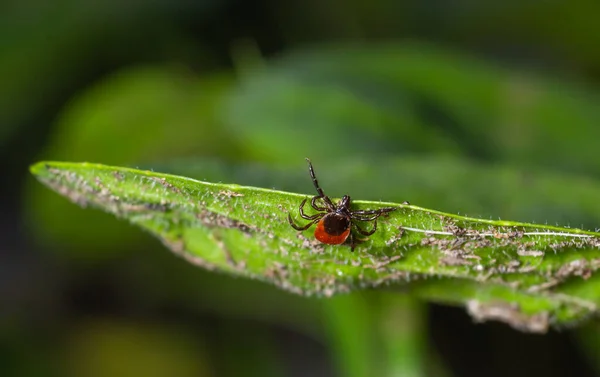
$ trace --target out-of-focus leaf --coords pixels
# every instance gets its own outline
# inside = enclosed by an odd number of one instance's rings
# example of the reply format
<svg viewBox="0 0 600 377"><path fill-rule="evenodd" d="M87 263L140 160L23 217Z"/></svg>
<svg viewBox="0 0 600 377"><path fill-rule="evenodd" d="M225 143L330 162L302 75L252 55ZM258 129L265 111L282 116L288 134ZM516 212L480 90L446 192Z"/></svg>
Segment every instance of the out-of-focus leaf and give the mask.
<svg viewBox="0 0 600 377"><path fill-rule="evenodd" d="M375 359L377 355L377 339L371 326L374 324L375 316L373 308L369 306L369 301L361 294L352 294L334 298L323 304L324 309L323 315L330 346L333 354L333 358L337 365L341 375L345 377L357 377L372 374L380 375L381 369Z"/></svg>
<svg viewBox="0 0 600 377"><path fill-rule="evenodd" d="M228 321L221 326L219 326L217 348L216 354L219 355L218 362L218 371L217 375L221 376L276 377L288 375L285 371L284 364L276 346L275 337L271 337L269 332L263 329L254 327L249 323L241 323L233 321Z"/></svg>
<svg viewBox="0 0 600 377"><path fill-rule="evenodd" d="M71 159L75 158L100 159L109 163L137 163L141 161L161 160L170 157L197 156L223 150L220 146L223 141L229 140L228 135L221 131L220 122L215 118L214 109L222 99L223 93L228 90L232 82L229 76L217 75L201 79L192 73L175 67L156 66L152 67L139 67L118 72L85 92L68 106L58 120L51 140L43 155ZM233 147L224 151L233 152Z"/></svg>
<svg viewBox="0 0 600 377"><path fill-rule="evenodd" d="M167 247L193 264L271 283L281 288L298 294L327 296L354 290L392 285L401 286L432 300L466 305L473 316L479 320L494 319L504 321L521 330L544 332L550 324L572 323L596 313L600 300L600 275L594 273L600 266L600 233L542 225L468 218L409 205L373 202L353 202L356 209L372 209L393 205L398 209L380 220L377 232L351 252L347 246L324 245L314 240L310 230L300 233L291 228L287 221L287 213L296 214L298 203L307 196L237 185L206 183L187 178L131 169L84 163L43 162L32 166L32 173L45 184L80 205L97 207L126 219L160 238ZM96 229L98 236L104 235L104 229Z"/></svg>
<svg viewBox="0 0 600 377"><path fill-rule="evenodd" d="M379 82L366 80L357 83L356 87L336 82L335 75L308 78L295 75L272 67L262 73L254 75L233 92L230 100L222 110L222 118L237 136L246 140L245 151L255 158L267 161L292 161L300 159L307 153L316 158L325 159L346 158L352 155L367 156L428 151L438 154L460 154L459 144L447 135L428 128L413 104L415 97L402 88L384 88Z"/></svg>
<svg viewBox="0 0 600 377"><path fill-rule="evenodd" d="M170 60L184 60L192 55L196 63L211 60L211 53L203 50L180 31L173 28L172 16L182 12L195 15L196 22L210 18L214 9L223 5L219 0L179 1L159 0L147 2L124 3L113 0L99 2L91 0L55 0L52 4L37 0L27 1L9 0L3 2L0 14L0 57L0 146L21 126L40 121L40 113L47 115L48 110L53 110L64 101L64 97L82 83L112 67L140 59L147 60L148 53L161 56L169 55Z"/></svg>
<svg viewBox="0 0 600 377"><path fill-rule="evenodd" d="M348 295L338 296L323 303L327 335L329 336L334 359L337 363L342 376L346 377L371 375L384 376L411 376L416 377L424 375L426 355L424 344L427 338L424 332L425 316L423 303L411 297L393 292L358 292Z"/></svg>
<svg viewBox="0 0 600 377"><path fill-rule="evenodd" d="M106 320L94 320L77 324L72 329L72 333L66 336L67 342L65 346L63 363L65 370L64 376L85 376L96 377L116 375L130 377L141 376L156 377L169 375L178 376L211 376L211 367L209 363L209 358L201 339L191 337L180 329Z"/></svg>
<svg viewBox="0 0 600 377"><path fill-rule="evenodd" d="M600 348L600 322L596 321L583 326L576 332L577 338L582 351L591 365L597 373L600 373L600 360L598 357L598 351Z"/></svg>
<svg viewBox="0 0 600 377"><path fill-rule="evenodd" d="M377 45L326 46L288 55L246 81L232 96L224 115L233 129L249 140L248 147L257 155L267 159L298 158L298 154L307 153L316 157L344 159L353 154L368 156L385 154L412 153L467 155L482 159L514 163L523 166L537 165L569 171L600 173L600 161L596 154L597 141L600 137L600 95L585 86L564 82L530 72L509 70L444 49L418 43L389 43Z"/></svg>
<svg viewBox="0 0 600 377"><path fill-rule="evenodd" d="M381 295L378 307L378 320L379 336L382 340L383 346L383 362L385 366L386 376L408 376L415 377L429 375L425 372L430 365L426 347L427 340L426 325L426 311L423 303L411 297L386 293ZM438 364L438 368L443 369L442 365Z"/></svg>

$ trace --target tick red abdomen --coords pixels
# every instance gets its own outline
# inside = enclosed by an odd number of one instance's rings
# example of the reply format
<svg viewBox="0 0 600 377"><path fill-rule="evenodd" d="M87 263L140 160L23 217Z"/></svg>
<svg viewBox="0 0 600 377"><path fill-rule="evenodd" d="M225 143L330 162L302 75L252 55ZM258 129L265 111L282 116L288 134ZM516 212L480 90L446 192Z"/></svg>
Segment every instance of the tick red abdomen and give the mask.
<svg viewBox="0 0 600 377"><path fill-rule="evenodd" d="M350 233L350 220L346 217L333 213L327 215L317 223L317 226L315 230L315 238L321 242L327 244L335 245L344 243Z"/></svg>

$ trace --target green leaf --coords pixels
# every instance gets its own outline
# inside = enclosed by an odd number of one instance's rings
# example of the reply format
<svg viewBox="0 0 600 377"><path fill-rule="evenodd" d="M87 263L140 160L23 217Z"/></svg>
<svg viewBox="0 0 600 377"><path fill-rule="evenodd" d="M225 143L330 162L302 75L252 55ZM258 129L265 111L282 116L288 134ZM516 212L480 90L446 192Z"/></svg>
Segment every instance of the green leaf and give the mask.
<svg viewBox="0 0 600 377"><path fill-rule="evenodd" d="M377 232L359 245L353 253L346 245L324 245L315 240L311 229L297 233L287 222L288 212L296 217L299 204L306 195L231 184L214 184L183 177L125 168L86 163L42 162L31 167L33 174L48 186L79 205L96 207L128 220L155 235L171 250L188 261L201 267L268 282L293 293L326 297L359 289L393 286L434 301L465 305L476 320L498 319L522 330L543 332L552 324L570 324L596 313L600 298L600 275L594 273L600 266L600 233L553 226L469 218L404 204L358 201L352 202L355 209L373 209L391 205L399 208L386 218L380 218Z"/></svg>

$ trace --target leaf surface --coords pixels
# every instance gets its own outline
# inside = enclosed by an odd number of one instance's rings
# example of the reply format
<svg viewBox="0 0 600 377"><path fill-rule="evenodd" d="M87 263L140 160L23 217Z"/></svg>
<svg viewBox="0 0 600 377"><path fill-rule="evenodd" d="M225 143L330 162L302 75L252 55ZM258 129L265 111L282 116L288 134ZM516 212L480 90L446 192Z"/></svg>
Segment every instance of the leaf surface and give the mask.
<svg viewBox="0 0 600 377"><path fill-rule="evenodd" d="M600 266L600 233L576 229L508 221L496 221L465 217L405 204L359 201L352 202L355 209L374 209L393 205L397 210L380 219L376 233L359 244L353 253L347 245L324 245L313 239L313 227L301 233L291 228L287 220L288 212L299 222L298 205L307 196L286 192L232 184L215 184L184 177L126 168L87 163L41 162L31 167L32 172L40 181L77 204L99 208L129 221L156 236L173 252L196 265L270 283L296 294L326 296L362 289L389 286L395 289L403 289L433 301L464 305L477 320L498 319L522 330L543 332L552 324L568 324L596 313L600 298L600 277L595 272ZM367 230L371 224L359 224Z"/></svg>

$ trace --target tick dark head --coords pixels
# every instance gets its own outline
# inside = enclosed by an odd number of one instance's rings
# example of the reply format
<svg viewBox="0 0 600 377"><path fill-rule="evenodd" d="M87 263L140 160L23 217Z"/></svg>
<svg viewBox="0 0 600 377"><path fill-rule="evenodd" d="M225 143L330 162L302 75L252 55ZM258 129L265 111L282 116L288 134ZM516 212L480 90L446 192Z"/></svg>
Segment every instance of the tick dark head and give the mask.
<svg viewBox="0 0 600 377"><path fill-rule="evenodd" d="M310 220L306 225L300 226L295 224L290 213L288 216L288 220L291 226L297 230L302 231L307 229L314 224L317 224L314 235L316 239L325 244L337 245L343 243L350 237L351 250L353 251L355 246L354 239L352 232L352 227L360 234L367 236L373 235L377 228L377 217L395 210L396 208L392 207L388 207L375 210L365 210L351 211L351 197L345 194L338 203L334 204L329 197L325 195L319 185L312 165L309 159L307 159L310 175L317 193L311 200L311 207L318 212L312 215L307 215L303 210L308 199L304 199L299 206L299 211L300 215L303 219ZM358 226L354 221L373 222L373 228L369 231L365 231Z"/></svg>

